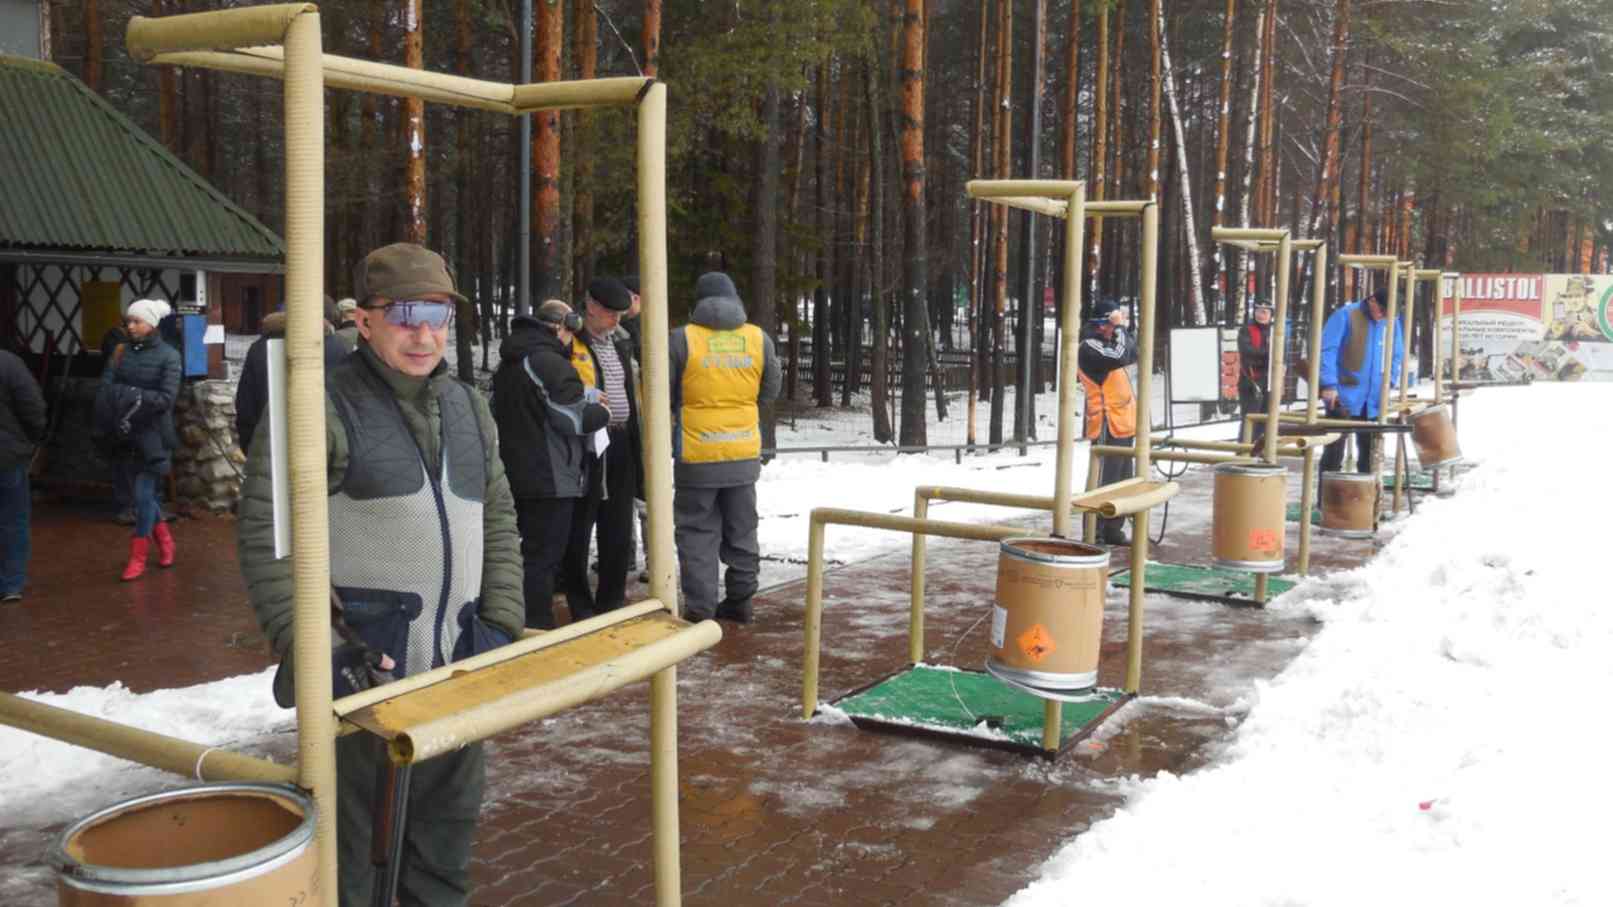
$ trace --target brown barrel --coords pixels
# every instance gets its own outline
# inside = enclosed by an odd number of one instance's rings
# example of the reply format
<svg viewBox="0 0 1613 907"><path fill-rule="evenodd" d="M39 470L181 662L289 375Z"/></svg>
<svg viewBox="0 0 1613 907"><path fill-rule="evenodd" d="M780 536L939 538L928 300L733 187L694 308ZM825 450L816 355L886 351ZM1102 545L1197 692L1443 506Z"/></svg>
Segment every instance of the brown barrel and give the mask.
<svg viewBox="0 0 1613 907"><path fill-rule="evenodd" d="M57 870L60 907L202 907L206 905L288 905L319 907L326 902L319 892L314 805L305 794L293 787L267 784L226 783L201 785L139 797L111 806L73 824L59 837L51 857Z"/></svg>
<svg viewBox="0 0 1613 907"><path fill-rule="evenodd" d="M1049 538L1013 538L1001 542L991 633L992 652L987 664L994 674L1032 686L1057 690L1081 690L1096 686L1109 558L1107 549L1066 540Z"/></svg>
<svg viewBox="0 0 1613 907"><path fill-rule="evenodd" d="M1286 499L1287 470L1283 466L1259 463L1221 463L1216 466L1214 479L1212 533L1213 537L1212 558L1216 566L1243 571L1261 573L1281 573L1285 567Z"/></svg>
<svg viewBox="0 0 1613 907"><path fill-rule="evenodd" d="M1324 533L1346 538L1371 538L1376 532L1376 513L1380 491L1378 476L1371 474L1329 472L1322 474L1320 499L1321 507L1321 521L1319 527Z"/></svg>
<svg viewBox="0 0 1613 907"><path fill-rule="evenodd" d="M1426 471L1453 464L1462 460L1462 456L1455 427L1450 417L1449 407L1443 403L1423 409L1410 418L1412 436L1421 469Z"/></svg>

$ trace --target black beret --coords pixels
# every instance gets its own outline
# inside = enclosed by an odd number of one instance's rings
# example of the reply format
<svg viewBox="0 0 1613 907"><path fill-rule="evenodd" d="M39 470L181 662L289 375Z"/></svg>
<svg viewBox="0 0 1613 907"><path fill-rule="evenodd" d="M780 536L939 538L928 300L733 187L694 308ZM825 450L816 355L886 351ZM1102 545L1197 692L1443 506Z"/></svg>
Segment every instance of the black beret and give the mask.
<svg viewBox="0 0 1613 907"><path fill-rule="evenodd" d="M613 277L600 277L591 281L588 286L588 296L603 307L613 311L624 312L630 309L632 304L631 293L621 280Z"/></svg>

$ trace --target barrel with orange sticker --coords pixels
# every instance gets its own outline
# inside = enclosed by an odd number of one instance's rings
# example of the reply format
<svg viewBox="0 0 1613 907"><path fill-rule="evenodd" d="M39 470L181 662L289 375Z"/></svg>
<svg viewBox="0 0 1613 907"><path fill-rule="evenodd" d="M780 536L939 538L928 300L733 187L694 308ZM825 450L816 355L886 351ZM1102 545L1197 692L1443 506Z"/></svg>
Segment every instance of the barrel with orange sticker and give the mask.
<svg viewBox="0 0 1613 907"><path fill-rule="evenodd" d="M1283 466L1258 463L1223 463L1216 466L1214 480L1212 547L1213 558L1216 566L1250 572L1281 573L1285 565L1285 516L1287 471Z"/></svg>
<svg viewBox="0 0 1613 907"><path fill-rule="evenodd" d="M991 627L992 652L988 665L995 674L1030 686L1061 691L1078 691L1096 686L1103 606L1107 587L1109 555L1106 549L1060 539L1016 538L1001 542L995 601Z"/></svg>

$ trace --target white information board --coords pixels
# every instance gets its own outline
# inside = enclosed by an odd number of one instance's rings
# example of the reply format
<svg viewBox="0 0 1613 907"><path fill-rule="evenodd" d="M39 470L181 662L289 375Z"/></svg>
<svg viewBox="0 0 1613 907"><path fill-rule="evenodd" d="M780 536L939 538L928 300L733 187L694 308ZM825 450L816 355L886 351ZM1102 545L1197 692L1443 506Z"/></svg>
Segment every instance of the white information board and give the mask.
<svg viewBox="0 0 1613 907"><path fill-rule="evenodd" d="M284 340L280 338L268 339L266 353L268 399L265 413L267 425L260 422L258 432L269 431L272 504L276 560L290 554L289 481L287 445L286 360Z"/></svg>
<svg viewBox="0 0 1613 907"><path fill-rule="evenodd" d="M1215 402L1220 400L1220 330L1216 327L1176 328L1170 331L1170 385L1173 402Z"/></svg>

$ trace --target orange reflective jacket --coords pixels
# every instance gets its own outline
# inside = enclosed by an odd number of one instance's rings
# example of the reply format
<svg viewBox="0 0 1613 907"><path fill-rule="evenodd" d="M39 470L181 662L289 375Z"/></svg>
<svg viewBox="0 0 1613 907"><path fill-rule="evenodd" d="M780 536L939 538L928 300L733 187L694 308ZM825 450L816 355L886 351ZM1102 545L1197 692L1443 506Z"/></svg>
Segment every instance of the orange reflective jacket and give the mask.
<svg viewBox="0 0 1613 907"><path fill-rule="evenodd" d="M1076 371L1085 392L1086 406L1085 437L1090 440L1100 438L1103 418L1108 418L1110 438L1130 438L1135 436L1135 399L1127 368L1117 367L1110 371L1101 385L1093 381L1082 371Z"/></svg>

